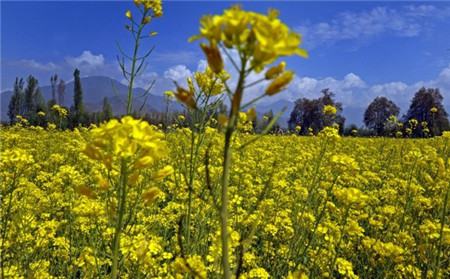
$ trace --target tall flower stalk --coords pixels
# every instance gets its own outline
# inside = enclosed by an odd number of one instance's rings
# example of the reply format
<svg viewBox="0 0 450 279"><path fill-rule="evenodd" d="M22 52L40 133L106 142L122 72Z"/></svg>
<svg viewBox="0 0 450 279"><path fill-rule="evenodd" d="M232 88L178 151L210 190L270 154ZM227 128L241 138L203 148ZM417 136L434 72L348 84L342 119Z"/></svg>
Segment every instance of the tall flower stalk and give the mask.
<svg viewBox="0 0 450 279"><path fill-rule="evenodd" d="M123 75L128 83L128 88L126 104L126 113L129 115L133 113L133 89L137 77L145 71L147 59L153 51L153 47L142 55L140 55L140 51L142 40L153 36L157 34L156 32L145 33L146 26L151 22L153 18L162 17L162 4L161 0L133 0L138 12L138 16L134 16L130 10L126 11L125 15L128 19L130 23L124 27L133 35L133 50L131 56L125 53L125 51L118 45L119 50L122 56L117 58ZM154 82L151 82L146 89L143 95L139 97L144 97L144 105L149 93L153 87ZM126 61L131 65L128 68Z"/></svg>
<svg viewBox="0 0 450 279"><path fill-rule="evenodd" d="M229 258L229 239L228 224L229 214L228 210L229 200L229 187L230 171L232 163L232 144L242 107L247 107L247 104L242 105L245 89L264 81L270 82L262 95L249 102L249 105L266 96L273 96L286 88L293 78L293 71L286 71L284 62L267 70L266 67L276 61L279 57L295 55L307 57L306 51L299 48L301 41L300 35L292 31L278 19L278 11L270 10L267 15L244 11L239 6L235 6L230 9L226 10L223 15L209 15L202 18L201 23L200 33L189 40L205 39L209 44L202 43L201 47L207 59L209 67L214 73L219 73L224 70L223 53L227 55L238 74L236 86L233 90L225 83L226 92L231 106L226 122L223 155L223 160L221 182L221 189L219 213L222 251L221 260L223 272L223 278L232 278L232 273ZM265 78L246 86L247 79L251 73L259 73L266 69ZM237 50L239 61L235 61L228 50ZM187 103L188 99L184 98L182 102Z"/></svg>
<svg viewBox="0 0 450 279"><path fill-rule="evenodd" d="M109 177L109 183L112 187L107 187L108 198L106 198L106 206L109 211L114 212L110 221L114 227L114 232L111 247L111 258L112 262L111 275L112 279L118 278L120 269L120 241L122 233L126 230L127 224L124 220L130 220L135 218L136 213L131 205L139 202L148 203L155 197L157 190L153 188L147 189L139 189L133 186L138 179L141 171L151 166L158 160L167 154L167 149L164 139L164 134L148 124L149 123L140 120L136 120L129 116L126 116L119 121L114 119L90 131L92 138L85 146L84 152L88 157L101 163L106 170L105 177ZM159 179L170 174L171 167L166 167L154 175ZM130 194L134 190L135 200L129 200Z"/></svg>

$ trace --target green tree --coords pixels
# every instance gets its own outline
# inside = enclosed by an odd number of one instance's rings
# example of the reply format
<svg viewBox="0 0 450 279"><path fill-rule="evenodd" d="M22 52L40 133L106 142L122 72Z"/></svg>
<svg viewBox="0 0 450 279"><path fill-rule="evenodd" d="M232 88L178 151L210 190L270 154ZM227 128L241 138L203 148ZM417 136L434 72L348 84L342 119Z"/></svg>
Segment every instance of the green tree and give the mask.
<svg viewBox="0 0 450 279"><path fill-rule="evenodd" d="M55 73L55 75L51 76L50 80L51 84L52 96L52 100L51 100L55 105L56 101L56 93L57 87L58 77Z"/></svg>
<svg viewBox="0 0 450 279"><path fill-rule="evenodd" d="M82 86L81 84L80 73L79 69L75 69L74 74L74 104L72 109L71 112L72 127L75 127L83 123L85 111L84 112L83 93Z"/></svg>
<svg viewBox="0 0 450 279"><path fill-rule="evenodd" d="M14 86L13 96L12 94L8 108L8 114L10 121L11 125L15 122L16 116L19 115L23 114L25 106L25 97L23 89L24 85L24 82L22 78L16 78Z"/></svg>
<svg viewBox="0 0 450 279"><path fill-rule="evenodd" d="M106 96L103 100L102 116L102 120L105 121L106 121L110 120L113 116L112 108L110 103L107 97Z"/></svg>
<svg viewBox="0 0 450 279"><path fill-rule="evenodd" d="M321 90L322 96L316 99L312 99L302 98L297 100L288 122L288 126L290 130L295 130L296 126L301 126L300 134L308 134L310 129L315 135L325 127L333 125L334 123L339 125L342 134L345 121L345 119L342 115L342 104L334 100L334 93L328 89ZM330 115L324 112L324 106L332 106L336 108L336 114Z"/></svg>
<svg viewBox="0 0 450 279"><path fill-rule="evenodd" d="M65 84L64 80L60 79L57 90L58 90L58 104L62 106L64 106L64 102L65 88Z"/></svg>
<svg viewBox="0 0 450 279"><path fill-rule="evenodd" d="M24 115L28 118L32 117L35 113L36 111L35 96L38 86L38 80L31 75L30 75L27 80L27 86L24 93L25 102L25 106Z"/></svg>
<svg viewBox="0 0 450 279"><path fill-rule="evenodd" d="M400 108L393 102L385 97L376 97L369 105L366 110L364 114L364 124L370 129L375 131L376 135L380 136L386 134L385 126L389 118L389 117L393 116L398 117L399 111L400 113Z"/></svg>
<svg viewBox="0 0 450 279"><path fill-rule="evenodd" d="M428 133L434 136L441 135L443 131L450 129L450 124L448 118L448 114L443 105L443 97L438 88L428 88L422 87L415 95L412 100L408 111L404 119L406 124L407 123L414 118L420 124L413 132L413 136L418 137L424 136L426 133L425 129L428 129Z"/></svg>

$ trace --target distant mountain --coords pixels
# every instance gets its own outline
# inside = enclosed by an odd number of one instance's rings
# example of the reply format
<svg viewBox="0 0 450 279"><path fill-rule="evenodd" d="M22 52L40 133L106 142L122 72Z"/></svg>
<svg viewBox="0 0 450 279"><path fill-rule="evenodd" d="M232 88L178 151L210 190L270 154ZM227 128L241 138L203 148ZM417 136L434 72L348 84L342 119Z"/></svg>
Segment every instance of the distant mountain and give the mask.
<svg viewBox="0 0 450 279"><path fill-rule="evenodd" d="M116 115L120 115L125 113L125 104L128 90L126 86L118 81L104 76L93 76L82 78L81 80L83 91L83 95L85 106L88 111L101 111L104 97L108 98ZM287 127L287 122L294 107L294 103L286 100L279 100L272 103L257 103L256 107L259 117L271 110L275 114L282 110L283 108L287 108L284 114L279 119L278 124L283 127ZM362 126L363 115L365 108L348 106L344 105L343 115L346 117L346 125L355 124L358 126ZM159 95L150 94L144 107L143 112L157 111L162 112L166 110L166 102L164 97ZM7 115L8 105L13 91L6 91L1 93L1 121L9 121ZM65 106L70 107L73 102L73 82L66 83ZM134 94L135 98L132 106L137 109L140 108L144 100L140 98L144 93L144 89L140 88L134 88ZM51 98L51 86L42 86L40 89L45 99L48 100ZM183 107L178 102L171 102L170 107L171 111L182 111ZM156 87L154 92L161 91L167 85L163 84Z"/></svg>
<svg viewBox="0 0 450 279"><path fill-rule="evenodd" d="M101 111L104 97L107 97L111 105L115 115L120 115L125 113L125 105L127 97L128 87L116 80L103 76L93 76L82 78L81 81L83 92L83 100L87 111ZM143 112L158 111L165 111L166 107L166 101L164 97L152 94L150 94L143 109ZM12 91L6 91L1 93L1 121L9 121L7 114L9 101L13 93ZM145 90L141 88L134 88L134 96L133 107L137 109L140 108L144 101L143 95ZM73 93L74 83L70 82L66 84L65 101L64 105L67 107L71 106L73 102ZM47 101L51 99L51 86L40 87L41 92ZM176 102L172 102L170 106L172 110L183 110L182 106Z"/></svg>

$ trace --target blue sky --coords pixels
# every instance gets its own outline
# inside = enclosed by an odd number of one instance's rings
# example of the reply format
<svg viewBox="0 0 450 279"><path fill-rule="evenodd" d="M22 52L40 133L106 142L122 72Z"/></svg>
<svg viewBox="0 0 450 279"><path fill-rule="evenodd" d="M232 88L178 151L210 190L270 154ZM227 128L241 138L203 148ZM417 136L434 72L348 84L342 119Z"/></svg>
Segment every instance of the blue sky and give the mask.
<svg viewBox="0 0 450 279"><path fill-rule="evenodd" d="M266 12L269 7L280 9L280 18L294 29L303 34L304 46L311 55L307 60L296 57L287 59L288 66L297 73L296 79L287 91L269 101L284 99L292 101L300 97L314 97L323 88L330 87L346 106L363 107L377 95L386 95L403 106L409 103L410 98L419 86L440 87L450 107L450 3L440 2L265 2L242 2L244 9ZM124 15L125 10L135 8L131 2L96 2L90 1L66 2L33 2L1 1L1 90L11 88L16 76L36 75L42 85L47 85L51 74L58 73L64 80L70 80L74 67L80 67L82 75L105 75L121 80L115 57L118 51L115 45L116 41L128 50L131 45L130 36L124 28L127 21ZM145 49L156 45L146 72L138 84L144 86L152 79L160 81L159 92L166 88L168 79L183 79L197 69L202 56L197 43L188 43L187 39L198 31L199 20L202 15L219 13L234 3L229 1L218 2L166 1L164 5L164 16L155 20L150 25L149 31L157 31L158 35L144 45Z"/></svg>

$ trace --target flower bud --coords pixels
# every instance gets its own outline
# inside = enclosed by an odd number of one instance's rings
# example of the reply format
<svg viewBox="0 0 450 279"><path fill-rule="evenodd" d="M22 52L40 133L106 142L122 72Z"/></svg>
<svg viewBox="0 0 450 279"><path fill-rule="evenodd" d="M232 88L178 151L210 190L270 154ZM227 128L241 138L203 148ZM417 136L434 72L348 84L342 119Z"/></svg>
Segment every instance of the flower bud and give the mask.
<svg viewBox="0 0 450 279"><path fill-rule="evenodd" d="M218 120L217 120L220 125L222 126L226 126L228 122L228 117L224 114L222 113L218 115Z"/></svg>
<svg viewBox="0 0 450 279"><path fill-rule="evenodd" d="M248 121L254 121L256 118L256 109L254 108L250 108L246 113Z"/></svg>
<svg viewBox="0 0 450 279"><path fill-rule="evenodd" d="M174 173L174 170L172 166L165 166L165 167L157 172L153 177L154 180L161 180L166 177Z"/></svg>
<svg viewBox="0 0 450 279"><path fill-rule="evenodd" d="M142 19L142 24L147 24L151 21L151 17L149 16L147 16Z"/></svg>
<svg viewBox="0 0 450 279"><path fill-rule="evenodd" d="M153 163L154 159L150 156L145 156L136 161L135 165L134 163L134 168L140 168L148 166Z"/></svg>
<svg viewBox="0 0 450 279"><path fill-rule="evenodd" d="M285 72L270 83L266 90L266 95L272 96L276 94L285 89L285 88L292 80L295 74L291 71L287 71Z"/></svg>
<svg viewBox="0 0 450 279"><path fill-rule="evenodd" d="M280 75L285 69L286 64L283 60L279 65L273 67L268 70L265 75L265 79L269 79L267 80L273 79Z"/></svg>
<svg viewBox="0 0 450 279"><path fill-rule="evenodd" d="M210 68L214 73L218 74L223 70L224 66L222 58L219 50L216 45L206 46L208 45L202 44L200 45L207 58L207 61Z"/></svg>
<svg viewBox="0 0 450 279"><path fill-rule="evenodd" d="M177 91L175 95L178 100L183 103L190 108L194 109L198 108L196 106L196 103L194 97L194 93L183 88L178 86L177 89Z"/></svg>
<svg viewBox="0 0 450 279"><path fill-rule="evenodd" d="M149 189L149 190L142 194L142 197L144 201L145 205L148 205L152 203L157 197L160 193L160 191L157 187L153 187Z"/></svg>

